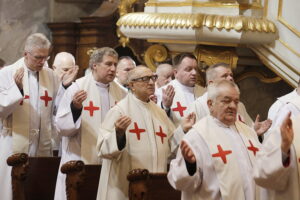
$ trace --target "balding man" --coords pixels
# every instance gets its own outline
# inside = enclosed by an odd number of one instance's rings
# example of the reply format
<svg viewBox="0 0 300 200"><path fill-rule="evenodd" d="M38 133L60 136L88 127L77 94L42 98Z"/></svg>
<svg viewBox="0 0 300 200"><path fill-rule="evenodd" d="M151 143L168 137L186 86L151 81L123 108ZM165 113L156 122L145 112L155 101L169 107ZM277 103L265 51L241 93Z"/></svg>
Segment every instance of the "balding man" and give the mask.
<svg viewBox="0 0 300 200"><path fill-rule="evenodd" d="M157 66L156 73L158 77L155 85L156 87L156 89L160 88L165 85L167 85L170 81L174 79L174 71L173 66L167 63L162 63L164 64L160 64Z"/></svg>
<svg viewBox="0 0 300 200"><path fill-rule="evenodd" d="M129 184L126 177L130 170L138 168L147 169L151 172L166 172L168 158L176 148L183 134L180 128L176 130L174 134L175 127L168 118L165 112L148 98L154 93L157 76L148 68L144 66L139 66L129 72L129 85L130 91L128 95L114 107L109 111L102 125L98 139L97 147L100 157L104 158L103 160L97 200L110 200L115 199L120 200L124 200L128 199L128 188ZM184 122L182 127L186 132L194 124L194 116L190 115Z"/></svg>
<svg viewBox="0 0 300 200"><path fill-rule="evenodd" d="M136 67L136 63L135 62L131 57L127 56L121 56L119 60L117 65L116 74L115 82L122 86L122 87L127 88L127 83L128 75L129 71Z"/></svg>

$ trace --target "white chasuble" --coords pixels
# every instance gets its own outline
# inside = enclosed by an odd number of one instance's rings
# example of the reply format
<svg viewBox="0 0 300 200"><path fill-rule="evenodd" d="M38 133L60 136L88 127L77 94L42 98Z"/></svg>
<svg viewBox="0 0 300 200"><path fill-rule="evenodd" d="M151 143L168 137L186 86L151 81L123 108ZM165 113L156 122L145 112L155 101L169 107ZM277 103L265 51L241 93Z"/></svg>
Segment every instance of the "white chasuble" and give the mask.
<svg viewBox="0 0 300 200"><path fill-rule="evenodd" d="M38 77L39 81L35 83L38 84L38 99L35 104L39 105L39 108L32 108L31 103L30 94L34 94L35 91L30 92L28 76L28 71L27 67L24 67L23 87L24 97L20 103L18 107L13 113L12 118L12 125L13 147L13 153L29 153L29 147L30 135L39 135L39 141L37 149L37 156L48 156L52 155L51 138L51 125L52 121L48 114L52 112L52 106L53 98L55 95L55 89L53 86L53 80L46 69L42 69L42 70L38 72ZM31 127L31 124L36 124L34 125L38 127ZM32 115L36 117L35 119L31 119ZM18 67L14 70L16 70L20 67ZM32 123L31 121L36 121Z"/></svg>
<svg viewBox="0 0 300 200"><path fill-rule="evenodd" d="M109 111L102 125L97 145L99 156L103 158L102 169L97 199L105 200L116 199L121 200L128 199L128 182L126 178L127 175L130 170L138 168L147 169L151 172L166 172L168 159L172 151L175 151L181 138L183 133L173 133L175 127L169 119L164 111L151 101L147 103L137 99L133 94L129 93L125 98ZM121 116L129 116L131 119L131 123L125 132L126 142L124 149L119 150L116 139L116 134L114 125L116 121Z"/></svg>
<svg viewBox="0 0 300 200"><path fill-rule="evenodd" d="M213 118L209 117L205 117L193 126L197 130L203 130L198 132L203 138L207 145L211 154L214 168L219 183L221 195L223 200L241 199L247 199L244 190L247 186L248 182L245 182L244 176L245 176L241 170L241 166L239 163L239 157L238 155L242 152L234 152L233 149L233 142L239 143L236 141L232 141L230 137L225 133L223 129L216 125ZM249 127L242 123L236 120L235 127L237 130L237 132L233 134L238 134L241 138L243 143L242 148L247 148L244 151L248 157L243 159L250 160L249 164L251 165L251 169L254 163L256 154L259 150L259 145L257 140L256 135ZM259 198L259 193L255 185L249 187L254 188L254 192L253 197Z"/></svg>

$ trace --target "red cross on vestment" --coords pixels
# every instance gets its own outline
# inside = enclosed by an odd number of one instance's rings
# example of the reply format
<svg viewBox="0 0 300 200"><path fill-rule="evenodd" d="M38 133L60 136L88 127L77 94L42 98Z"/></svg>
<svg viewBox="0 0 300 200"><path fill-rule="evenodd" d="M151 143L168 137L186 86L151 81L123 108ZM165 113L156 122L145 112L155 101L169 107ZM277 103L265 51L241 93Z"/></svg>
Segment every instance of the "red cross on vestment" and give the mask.
<svg viewBox="0 0 300 200"><path fill-rule="evenodd" d="M23 102L25 99L29 99L29 95L25 95L21 101L20 100L20 105L23 105Z"/></svg>
<svg viewBox="0 0 300 200"><path fill-rule="evenodd" d="M100 110L100 107L94 106L92 101L89 101L89 106L85 106L84 109L85 110L89 111L90 116L93 117L94 111L99 110Z"/></svg>
<svg viewBox="0 0 300 200"><path fill-rule="evenodd" d="M183 111L187 109L187 107L181 106L180 102L176 102L177 106L178 107L171 109L174 111L180 112L179 113L182 118L184 114L183 115Z"/></svg>
<svg viewBox="0 0 300 200"><path fill-rule="evenodd" d="M254 156L256 156L256 152L260 150L252 144L254 143L250 142L252 141L250 139L249 142L250 146L247 147L248 150L253 152Z"/></svg>
<svg viewBox="0 0 300 200"><path fill-rule="evenodd" d="M226 156L229 154L233 153L232 152L231 150L226 150L224 151L221 146L222 145L217 145L218 151L218 153L212 154L212 157L220 157L225 165L227 162Z"/></svg>
<svg viewBox="0 0 300 200"><path fill-rule="evenodd" d="M49 106L48 105L48 102L51 101L52 101L52 97L48 96L48 92L49 91L45 90L45 95L40 97L40 99L45 101L45 107Z"/></svg>
<svg viewBox="0 0 300 200"><path fill-rule="evenodd" d="M162 138L161 139L162 145L163 143L164 137L168 136L163 132L161 125L160 127L159 125L159 130L160 128L159 132L155 132L156 135Z"/></svg>
<svg viewBox="0 0 300 200"><path fill-rule="evenodd" d="M138 140L140 140L140 134L143 132L145 132L145 129L139 129L137 124L138 123L134 122L134 129L130 129L129 132L131 133L135 133L137 137Z"/></svg>

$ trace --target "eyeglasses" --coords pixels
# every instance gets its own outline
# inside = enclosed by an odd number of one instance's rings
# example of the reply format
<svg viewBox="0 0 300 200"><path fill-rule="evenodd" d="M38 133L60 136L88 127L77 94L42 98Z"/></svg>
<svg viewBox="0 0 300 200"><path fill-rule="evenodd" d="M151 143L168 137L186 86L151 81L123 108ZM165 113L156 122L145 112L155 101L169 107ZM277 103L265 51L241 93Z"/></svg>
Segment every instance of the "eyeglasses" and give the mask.
<svg viewBox="0 0 300 200"><path fill-rule="evenodd" d="M149 82L150 80L150 79L154 82L157 80L158 76L157 75L153 75L151 76L146 76L138 78L132 79L132 81L136 81Z"/></svg>
<svg viewBox="0 0 300 200"><path fill-rule="evenodd" d="M40 61L48 61L50 58L50 56L35 56L30 52L28 52L35 60Z"/></svg>

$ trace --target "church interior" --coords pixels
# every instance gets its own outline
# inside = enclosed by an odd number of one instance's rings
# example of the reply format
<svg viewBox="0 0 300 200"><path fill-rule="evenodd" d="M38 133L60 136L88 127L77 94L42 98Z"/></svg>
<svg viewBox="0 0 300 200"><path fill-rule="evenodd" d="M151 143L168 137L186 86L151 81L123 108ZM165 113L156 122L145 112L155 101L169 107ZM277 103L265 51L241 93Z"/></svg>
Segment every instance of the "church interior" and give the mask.
<svg viewBox="0 0 300 200"><path fill-rule="evenodd" d="M193 53L197 57L198 67L198 84L205 86L205 71L208 66L221 62L229 64L234 74L234 79L241 91L241 99L253 120L259 112L261 119L267 119L269 108L278 97L290 92L298 86L300 71L300 43L299 4L298 0L142 0L51 0L47 1L35 0L0 0L0 57L8 65L15 62L23 53L24 40L32 33L37 32L45 34L50 40L52 44L51 57L47 64L51 67L56 54L63 51L73 54L79 68L78 77L82 77L89 65L89 57L95 49L106 46L115 49L120 56L131 56L137 64L145 65L154 71L158 63L169 61L177 54L183 52ZM38 172L26 172L25 184L20 180L24 178L21 171L16 181L15 189L21 191L25 190L26 195L19 194L15 199L24 199L27 194L35 194L29 199L53 199L55 183L55 173L57 173L59 162L58 158L44 158L37 162L36 158L29 158L24 154L11 160L12 167L23 160L27 160L22 164L23 169L29 159L30 166L41 165ZM100 175L100 168L83 164L79 161L67 164L62 172L67 174L68 199L95 199L98 181L95 177ZM171 191L164 174L153 174L145 170L139 170L133 175L129 173L130 189L129 199L161 199L156 193L165 194L170 199L181 199L178 191ZM45 171L48 166L55 166L49 171Z"/></svg>

